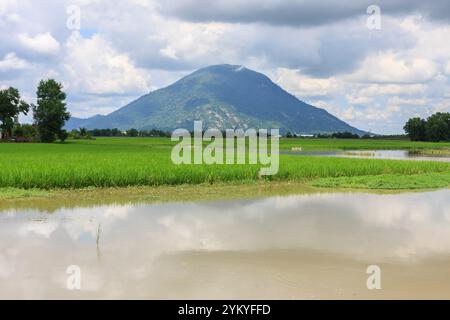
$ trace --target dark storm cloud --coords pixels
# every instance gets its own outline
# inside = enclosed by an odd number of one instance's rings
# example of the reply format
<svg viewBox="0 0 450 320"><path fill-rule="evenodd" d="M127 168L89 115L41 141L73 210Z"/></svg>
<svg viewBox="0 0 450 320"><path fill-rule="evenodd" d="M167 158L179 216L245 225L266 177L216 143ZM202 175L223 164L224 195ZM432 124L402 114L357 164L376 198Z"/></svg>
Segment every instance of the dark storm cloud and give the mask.
<svg viewBox="0 0 450 320"><path fill-rule="evenodd" d="M307 26L323 25L366 14L367 7L374 4L380 6L383 14L396 15L417 13L432 19L450 21L450 1L446 0L425 1L417 0L356 0L352 1L320 0L311 1L303 0L249 0L245 1L227 0L210 1L206 0L187 0L171 1L165 0L160 7L162 13L174 16L184 20L199 22L212 22L210 21L237 23L262 23L276 25Z"/></svg>

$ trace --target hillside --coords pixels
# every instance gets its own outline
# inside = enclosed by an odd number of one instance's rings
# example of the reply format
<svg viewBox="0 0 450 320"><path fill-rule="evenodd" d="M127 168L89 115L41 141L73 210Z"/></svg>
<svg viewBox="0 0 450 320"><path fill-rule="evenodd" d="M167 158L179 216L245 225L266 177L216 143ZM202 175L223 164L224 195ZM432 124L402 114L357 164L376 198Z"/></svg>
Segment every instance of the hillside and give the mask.
<svg viewBox="0 0 450 320"><path fill-rule="evenodd" d="M85 127L89 129L98 128L117 128L125 130L130 128L143 129L156 129L171 130L177 128L192 128L194 120L204 120L204 128L280 128L282 132L288 131L305 134L318 133L326 133L348 131L359 134L365 133L349 125L326 111L303 102L274 83L265 75L240 66L226 65L217 65L201 69L185 77L168 87L154 91L136 100L114 112L105 116L97 116L87 119L72 118L66 126L69 130L74 128Z"/></svg>

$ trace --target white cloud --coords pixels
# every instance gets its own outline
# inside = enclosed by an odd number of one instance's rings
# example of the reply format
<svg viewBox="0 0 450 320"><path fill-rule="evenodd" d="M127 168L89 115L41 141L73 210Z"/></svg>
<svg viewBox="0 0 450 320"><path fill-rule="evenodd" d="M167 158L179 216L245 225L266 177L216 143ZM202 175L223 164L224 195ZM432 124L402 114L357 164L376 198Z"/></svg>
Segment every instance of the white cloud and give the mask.
<svg viewBox="0 0 450 320"><path fill-rule="evenodd" d="M221 42L225 40L224 36L229 32L230 27L222 24L210 23L212 24L195 24L175 22L168 23L162 22L166 27L158 30L157 34L160 42L166 44L158 52L163 56L175 60L182 60L186 63L196 63L203 61L202 63L214 63L213 60L222 57L225 61L234 55L232 47L227 47Z"/></svg>
<svg viewBox="0 0 450 320"><path fill-rule="evenodd" d="M159 51L161 55L168 57L175 60L178 60L176 49L170 46L167 46Z"/></svg>
<svg viewBox="0 0 450 320"><path fill-rule="evenodd" d="M347 101L351 104L355 105L359 105L371 103L374 100L370 97L360 95L356 95L348 94L345 96Z"/></svg>
<svg viewBox="0 0 450 320"><path fill-rule="evenodd" d="M372 97L388 95L412 95L424 93L427 89L427 85L421 84L362 84L358 85L357 94L364 97Z"/></svg>
<svg viewBox="0 0 450 320"><path fill-rule="evenodd" d="M338 114L342 117L341 118L345 120L355 120L355 117L356 119L358 113L357 112L354 107L349 107Z"/></svg>
<svg viewBox="0 0 450 320"><path fill-rule="evenodd" d="M448 39L450 32L450 24L442 24L430 23L423 19L416 16L405 18L401 25L406 28L411 33L415 35L416 39L416 45L408 52L411 57L420 57L437 60L450 60L450 43Z"/></svg>
<svg viewBox="0 0 450 320"><path fill-rule="evenodd" d="M404 98L396 96L393 97L388 100L387 106L388 105L411 105L422 106L427 105L428 102L427 99L414 99Z"/></svg>
<svg viewBox="0 0 450 320"><path fill-rule="evenodd" d="M449 97L441 100L436 103L432 106L432 112L450 112L450 95Z"/></svg>
<svg viewBox="0 0 450 320"><path fill-rule="evenodd" d="M25 69L29 67L29 64L24 60L19 58L14 54L16 53L7 53L3 59L4 60L0 60L0 72L5 71L16 70L20 70Z"/></svg>
<svg viewBox="0 0 450 320"><path fill-rule="evenodd" d="M30 36L26 33L19 34L18 38L20 43L26 48L30 50L34 51L38 53L54 55L58 53L60 49L60 45L58 41L48 32L44 33L41 33L34 36Z"/></svg>
<svg viewBox="0 0 450 320"><path fill-rule="evenodd" d="M437 65L431 60L420 58L405 58L393 53L389 52L387 53L381 53L367 57L363 63L361 69L359 70L349 77L350 80L361 82L392 83L417 83L429 81L437 75Z"/></svg>
<svg viewBox="0 0 450 320"><path fill-rule="evenodd" d="M126 94L132 92L137 93L144 93L150 89L147 81L148 76L146 71L136 68L127 55L118 52L104 39L101 36L97 35L89 39L82 38L78 33L74 33L69 39L66 46L67 55L64 60L64 70L67 77L68 88L91 94Z"/></svg>
<svg viewBox="0 0 450 320"><path fill-rule="evenodd" d="M450 61L448 61L445 67L445 73L448 75L450 75Z"/></svg>
<svg viewBox="0 0 450 320"><path fill-rule="evenodd" d="M443 20L434 19L421 6L400 16L388 11L390 4L385 4L382 30L373 31L367 30L365 13L343 19L335 19L337 6L329 5L324 12L308 15L310 21L300 22L288 5L271 3L263 9L249 12L250 5L241 6L243 11L229 10L238 19L246 16L251 20L213 19L208 5L201 9L202 19L193 21L183 17L163 14L161 2L150 0L134 0L111 3L103 0L20 1L14 0L0 0L0 69L2 73L0 87L18 87L25 97L34 97L36 84L42 78L53 77L64 83L68 96L68 104L72 114L86 116L113 111L152 89L165 86L198 68L213 64L228 63L243 65L266 74L285 89L301 99L325 109L362 129L389 133L400 132L406 118L411 112L426 116L435 109L448 110L450 79L450 25L446 16ZM66 26L66 7L71 3L80 5L82 10L82 35L72 36ZM299 12L314 7L313 1L303 4L294 3ZM194 15L198 13L198 0L191 1ZM316 20L323 13L331 19L325 23ZM282 12L293 15L290 23L286 23ZM445 12L436 7L434 13ZM354 1L349 6L361 6ZM424 104L410 104L414 101Z"/></svg>
<svg viewBox="0 0 450 320"><path fill-rule="evenodd" d="M334 78L314 78L303 75L297 70L290 69L284 68L278 68L276 74L276 82L282 87L289 92L299 97L317 97L330 95L337 92L339 88L338 81Z"/></svg>
<svg viewBox="0 0 450 320"><path fill-rule="evenodd" d="M15 6L17 1L15 0L2 0L0 3L0 15L3 15L7 13L9 9Z"/></svg>

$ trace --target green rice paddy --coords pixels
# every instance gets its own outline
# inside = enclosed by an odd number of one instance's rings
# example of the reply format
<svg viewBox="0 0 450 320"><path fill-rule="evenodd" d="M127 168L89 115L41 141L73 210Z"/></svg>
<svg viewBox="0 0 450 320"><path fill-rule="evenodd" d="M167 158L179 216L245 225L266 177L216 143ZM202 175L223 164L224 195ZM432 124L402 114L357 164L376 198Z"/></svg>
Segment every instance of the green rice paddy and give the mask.
<svg viewBox="0 0 450 320"><path fill-rule="evenodd" d="M153 186L214 183L243 182L260 181L259 173L260 165L174 165L171 160L171 153L174 143L165 138L99 138L95 140L80 140L49 144L0 144L0 188L36 189L40 190L63 189L77 189L91 187L110 187ZM281 154L279 174L261 179L273 181L292 181L316 185L322 187L358 187L372 188L381 184L373 183L373 177L384 177L385 185L389 185L389 189L410 189L413 181L423 174L427 174L420 185L425 188L444 187L450 185L449 179L450 163L425 161L401 161L373 159L352 159ZM378 149L443 150L450 148L450 143L424 143L404 141L317 139L281 139L280 150L291 150L296 147L306 151L313 150L374 150ZM358 176L357 183L353 183L349 180ZM438 185L432 182L440 176ZM404 176L410 177L405 180Z"/></svg>

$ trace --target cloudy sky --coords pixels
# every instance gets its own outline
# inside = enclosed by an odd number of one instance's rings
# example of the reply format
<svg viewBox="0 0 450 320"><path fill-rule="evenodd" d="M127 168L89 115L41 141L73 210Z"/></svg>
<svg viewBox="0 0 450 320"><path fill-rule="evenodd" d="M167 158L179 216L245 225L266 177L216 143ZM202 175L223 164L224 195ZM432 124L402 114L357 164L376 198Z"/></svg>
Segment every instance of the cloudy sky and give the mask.
<svg viewBox="0 0 450 320"><path fill-rule="evenodd" d="M412 116L426 116L437 111L450 111L450 1L389 0L385 1L281 0L170 0L116 0L0 0L0 88L12 86L19 88L27 101L33 102L36 86L40 79L52 77L62 82L68 95L69 110L74 116L84 117L111 112L143 94L165 86L196 69L209 65L226 63L242 65L266 74L275 82L304 101L323 108L358 128L379 133L400 133L405 120ZM381 9L381 25L367 23L377 21L367 13L368 6L375 4ZM77 8L80 13L80 29L77 24Z"/></svg>

